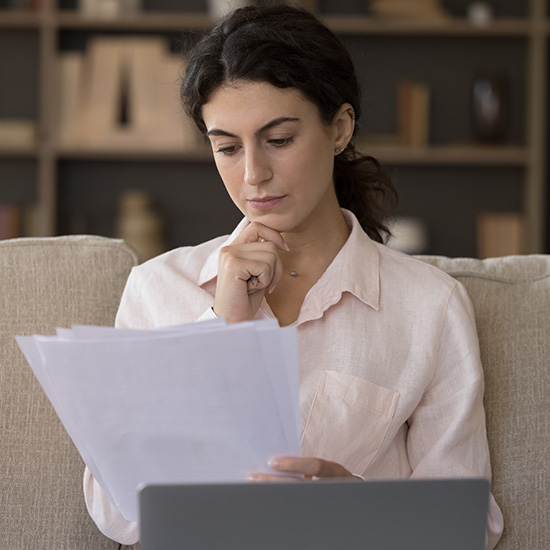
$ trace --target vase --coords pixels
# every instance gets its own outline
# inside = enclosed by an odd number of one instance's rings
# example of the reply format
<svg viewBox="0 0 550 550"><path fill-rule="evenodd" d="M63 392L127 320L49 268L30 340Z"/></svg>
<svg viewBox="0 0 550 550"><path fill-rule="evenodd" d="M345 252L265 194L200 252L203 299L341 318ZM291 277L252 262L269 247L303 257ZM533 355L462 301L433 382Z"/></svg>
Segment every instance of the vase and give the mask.
<svg viewBox="0 0 550 550"><path fill-rule="evenodd" d="M474 80L472 92L472 107L473 121L475 137L482 142L500 142L504 140L506 134L508 119L508 82L506 76L502 73L491 72L491 73L478 74Z"/></svg>
<svg viewBox="0 0 550 550"><path fill-rule="evenodd" d="M207 1L209 15L215 20L217 20L223 17L233 10L254 4L254 0L209 0Z"/></svg>
<svg viewBox="0 0 550 550"><path fill-rule="evenodd" d="M492 21L493 17L493 12L491 6L485 2L480 1L478 2L474 2L469 5L467 11L467 17L470 22L475 25L479 26L483 26L488 24Z"/></svg>

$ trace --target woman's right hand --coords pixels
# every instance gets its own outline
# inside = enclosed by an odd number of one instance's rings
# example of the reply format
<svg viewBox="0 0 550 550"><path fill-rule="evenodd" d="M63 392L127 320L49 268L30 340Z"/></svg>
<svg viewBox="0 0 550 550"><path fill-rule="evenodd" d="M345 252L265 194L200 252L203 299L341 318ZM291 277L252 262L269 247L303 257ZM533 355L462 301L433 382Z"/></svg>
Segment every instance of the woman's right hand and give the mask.
<svg viewBox="0 0 550 550"><path fill-rule="evenodd" d="M218 275L214 306L214 311L217 316L225 318L228 323L250 320L256 315L266 291L272 292L282 276L283 270L282 263L279 251L289 251L288 247L280 233L257 222L252 222L245 228L231 244L222 248L219 254Z"/></svg>

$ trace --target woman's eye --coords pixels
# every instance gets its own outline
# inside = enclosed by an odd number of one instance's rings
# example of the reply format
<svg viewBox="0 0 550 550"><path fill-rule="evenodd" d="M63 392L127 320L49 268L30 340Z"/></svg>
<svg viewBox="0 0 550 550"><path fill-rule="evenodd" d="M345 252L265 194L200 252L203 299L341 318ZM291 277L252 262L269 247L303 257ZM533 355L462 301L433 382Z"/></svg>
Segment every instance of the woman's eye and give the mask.
<svg viewBox="0 0 550 550"><path fill-rule="evenodd" d="M231 156L236 153L237 147L235 146L225 146L217 148L215 152L226 156Z"/></svg>
<svg viewBox="0 0 550 550"><path fill-rule="evenodd" d="M268 143L278 148L280 148L284 147L288 145L293 142L293 137L288 137L286 138L282 138L272 139L268 140Z"/></svg>

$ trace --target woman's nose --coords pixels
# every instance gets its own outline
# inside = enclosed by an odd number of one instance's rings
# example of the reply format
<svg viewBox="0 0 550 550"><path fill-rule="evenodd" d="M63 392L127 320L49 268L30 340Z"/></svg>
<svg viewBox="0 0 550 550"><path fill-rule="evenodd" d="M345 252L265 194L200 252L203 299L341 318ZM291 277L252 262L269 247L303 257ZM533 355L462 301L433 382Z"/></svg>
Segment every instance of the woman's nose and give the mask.
<svg viewBox="0 0 550 550"><path fill-rule="evenodd" d="M257 149L248 149L245 154L245 165L244 182L249 185L254 186L258 185L272 177L272 172L266 155L261 151Z"/></svg>

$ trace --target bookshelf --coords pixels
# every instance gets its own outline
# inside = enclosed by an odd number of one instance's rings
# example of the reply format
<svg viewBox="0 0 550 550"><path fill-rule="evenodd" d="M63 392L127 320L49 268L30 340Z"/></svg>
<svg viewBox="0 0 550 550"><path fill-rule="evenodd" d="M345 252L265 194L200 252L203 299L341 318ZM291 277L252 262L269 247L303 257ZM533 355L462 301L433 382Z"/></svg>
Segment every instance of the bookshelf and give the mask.
<svg viewBox="0 0 550 550"><path fill-rule="evenodd" d="M544 252L546 208L547 53L550 30L546 0L530 0L526 9L520 0L505 3L516 7L485 26L475 26L460 16L436 21L399 21L374 19L364 10L360 13L338 13L338 3L331 0L320 4L321 15L349 48L359 71L365 70L367 139L361 146L395 171L404 214L431 216L431 230L437 237L431 252L452 255L476 255L474 240L475 226L473 202L484 210L514 210L522 213L525 220L525 252ZM37 143L15 147L0 143L0 202L14 199L35 202L39 214L35 232L42 236L78 231L112 234L117 199L116 188L121 181L157 192L165 216L173 221L169 245L193 244L230 228L240 217L224 194L208 152L153 151L146 148L80 147L57 143L57 84L54 77L59 52L84 45L93 35L163 35L176 42L182 31L198 35L214 25L199 0L188 5L195 11L177 11L177 2L149 0L141 13L113 18L82 16L70 1L43 0L40 12L19 12L0 7L0 42L9 46L25 39L33 43L20 61L26 67L17 84L26 89L37 83L32 105L24 104L20 113L37 121ZM511 110L512 119L506 140L501 145L478 145L471 138L468 105L469 78L474 74L478 57L511 73L514 104ZM415 148L377 142L376 135L395 131L395 104L386 97L407 65L417 67L418 76L425 80L441 66L441 78L430 83L435 93L430 144ZM69 213L77 217L87 203L95 204L96 187L104 190L105 204L82 216L83 221L68 220ZM0 87L0 119L9 115L1 109L19 105L17 95ZM9 76L9 64L0 50L0 83ZM449 89L448 76L455 74L464 81L460 90ZM175 205L184 204L184 216L189 216L188 224L180 221ZM443 211L451 197L458 197L450 217ZM213 217L206 219L196 214L200 208L209 208ZM469 236L462 243L446 237L462 233ZM450 64L463 59L453 70L446 66L445 51ZM388 53L393 72L381 60ZM455 225L447 228L445 220L454 217ZM369 75L380 81L378 86L369 82ZM194 231L197 223L211 226ZM10 186L24 189L19 196ZM214 216L221 219L221 223L210 223ZM91 182L89 173L98 179ZM461 207L465 214L460 222Z"/></svg>

